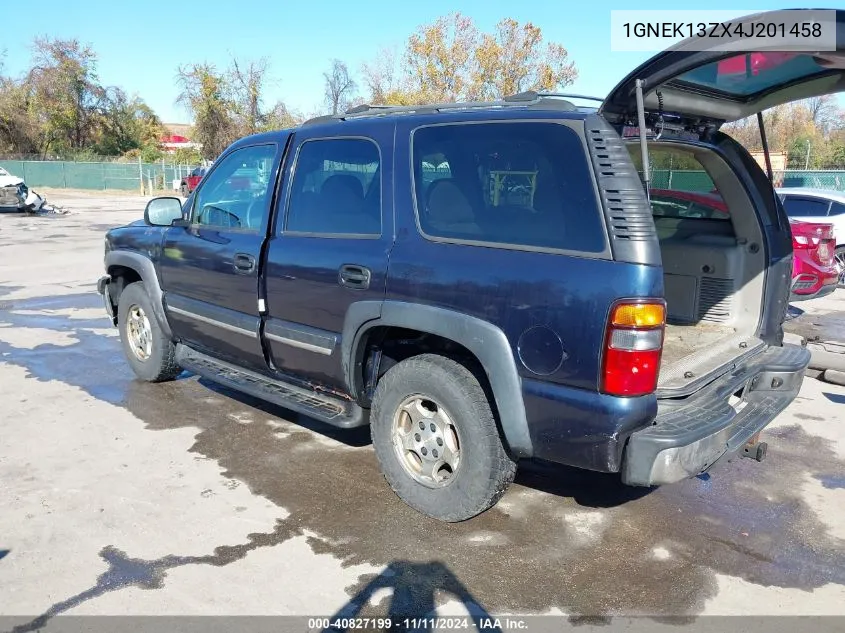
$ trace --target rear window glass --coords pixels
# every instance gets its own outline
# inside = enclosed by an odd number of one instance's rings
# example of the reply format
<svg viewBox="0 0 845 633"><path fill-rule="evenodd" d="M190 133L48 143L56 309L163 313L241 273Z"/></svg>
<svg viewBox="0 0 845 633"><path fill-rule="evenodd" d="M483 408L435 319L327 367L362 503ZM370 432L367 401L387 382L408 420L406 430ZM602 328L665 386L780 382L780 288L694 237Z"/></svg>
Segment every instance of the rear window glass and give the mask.
<svg viewBox="0 0 845 633"><path fill-rule="evenodd" d="M826 216L828 211L829 203L828 201L819 200L789 196L783 197L783 205L789 217L803 217Z"/></svg>
<svg viewBox="0 0 845 633"><path fill-rule="evenodd" d="M649 150L650 168L650 198L653 216L657 218L698 219L730 221L730 215L726 204L712 179L702 165L692 153L680 149L652 148ZM642 174L642 160L639 144L628 143L627 148L638 171Z"/></svg>
<svg viewBox="0 0 845 633"><path fill-rule="evenodd" d="M791 52L755 52L738 55L716 62L704 65L679 76L678 81L737 96L749 96L796 80L823 72L824 68L814 61L810 55Z"/></svg>
<svg viewBox="0 0 845 633"><path fill-rule="evenodd" d="M413 154L416 202L420 227L427 236L514 246L595 252L603 252L605 245L603 226L582 142L574 131L560 123L512 123L458 124L426 127L416 130L413 137Z"/></svg>

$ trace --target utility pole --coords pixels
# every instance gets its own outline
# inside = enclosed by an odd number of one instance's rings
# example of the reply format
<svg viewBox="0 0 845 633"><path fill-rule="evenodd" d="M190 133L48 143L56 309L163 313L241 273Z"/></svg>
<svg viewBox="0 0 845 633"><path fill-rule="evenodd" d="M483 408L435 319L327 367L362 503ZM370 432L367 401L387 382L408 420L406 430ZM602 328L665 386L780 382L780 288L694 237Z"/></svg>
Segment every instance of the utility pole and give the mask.
<svg viewBox="0 0 845 633"><path fill-rule="evenodd" d="M809 161L810 157L811 143L809 139L807 141L807 149L805 161L805 170L806 172L809 168Z"/></svg>

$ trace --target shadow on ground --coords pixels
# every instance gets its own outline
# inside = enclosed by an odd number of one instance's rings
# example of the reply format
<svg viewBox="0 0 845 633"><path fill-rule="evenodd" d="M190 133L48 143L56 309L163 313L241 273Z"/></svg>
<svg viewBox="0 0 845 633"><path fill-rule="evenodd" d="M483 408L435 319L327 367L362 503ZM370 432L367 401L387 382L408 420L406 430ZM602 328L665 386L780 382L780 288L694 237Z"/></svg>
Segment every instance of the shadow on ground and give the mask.
<svg viewBox="0 0 845 633"><path fill-rule="evenodd" d="M469 616L477 631L485 630L494 633L501 633L501 629L488 623L491 616L467 588L443 562L436 562L392 561L379 573L366 582L344 606L328 619L330 624L338 620L361 618L389 618L392 630L403 631L430 631L432 626L423 619L435 616L437 603L444 600L457 601ZM386 592L388 596L380 600L376 600L380 592ZM339 630L327 627L326 631Z"/></svg>

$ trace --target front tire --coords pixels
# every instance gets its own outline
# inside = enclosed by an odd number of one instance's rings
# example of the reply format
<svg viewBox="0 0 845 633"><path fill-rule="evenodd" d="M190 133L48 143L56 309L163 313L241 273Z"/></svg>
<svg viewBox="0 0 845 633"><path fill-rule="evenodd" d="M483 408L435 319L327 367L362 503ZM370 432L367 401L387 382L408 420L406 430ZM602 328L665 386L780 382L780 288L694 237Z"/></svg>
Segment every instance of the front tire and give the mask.
<svg viewBox="0 0 845 633"><path fill-rule="evenodd" d="M142 282L135 282L125 287L119 298L118 313L118 326L125 355L132 369L139 379L149 382L161 382L171 380L180 374L182 370L175 362L175 347L171 340L163 333L155 316L152 305Z"/></svg>
<svg viewBox="0 0 845 633"><path fill-rule="evenodd" d="M376 455L385 478L396 494L411 507L430 517L451 522L466 520L492 507L504 493L514 478L517 464L506 451L485 392L472 372L452 359L432 354L425 354L402 361L390 369L379 382L374 395L371 413L371 433Z"/></svg>

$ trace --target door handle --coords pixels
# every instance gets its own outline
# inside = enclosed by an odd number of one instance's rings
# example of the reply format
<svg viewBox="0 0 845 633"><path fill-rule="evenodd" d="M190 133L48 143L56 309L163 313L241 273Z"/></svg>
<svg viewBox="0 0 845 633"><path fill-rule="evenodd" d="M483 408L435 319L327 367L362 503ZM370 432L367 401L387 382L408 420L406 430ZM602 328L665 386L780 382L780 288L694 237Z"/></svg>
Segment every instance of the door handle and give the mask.
<svg viewBox="0 0 845 633"><path fill-rule="evenodd" d="M367 268L363 266L351 264L342 265L339 271L339 283L344 286L355 289L368 289L370 284L371 276L371 271Z"/></svg>
<svg viewBox="0 0 845 633"><path fill-rule="evenodd" d="M252 272L255 268L255 259L252 255L241 253L235 253L233 262L235 269L239 272Z"/></svg>

